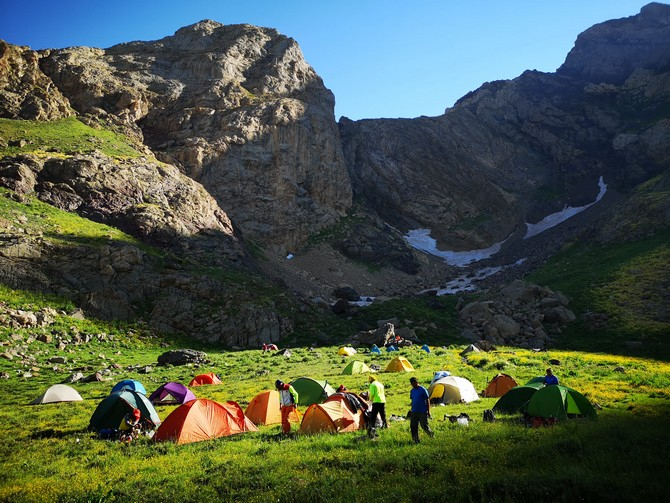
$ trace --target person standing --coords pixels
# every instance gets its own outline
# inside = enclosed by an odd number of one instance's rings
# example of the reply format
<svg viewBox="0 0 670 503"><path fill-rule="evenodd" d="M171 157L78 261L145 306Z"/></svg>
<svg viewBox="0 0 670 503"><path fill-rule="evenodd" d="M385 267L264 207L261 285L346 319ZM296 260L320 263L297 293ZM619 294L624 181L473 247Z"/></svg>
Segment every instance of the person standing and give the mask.
<svg viewBox="0 0 670 503"><path fill-rule="evenodd" d="M368 426L368 432L369 436L374 436L374 434L376 423L377 415L381 416L382 428L387 428L388 426L386 418L385 407L386 400L384 390L384 385L376 379L375 375L370 375L369 380L370 384L369 389L369 399L372 404Z"/></svg>
<svg viewBox="0 0 670 503"><path fill-rule="evenodd" d="M411 408L411 414L410 427L413 443L419 443L419 425L432 438L434 433L428 424L428 419L430 416L430 406L429 395L427 389L419 384L416 377L411 377L410 382L412 389L410 390Z"/></svg>
<svg viewBox="0 0 670 503"><path fill-rule="evenodd" d="M552 385L558 385L559 383L558 379L553 373L551 368L547 368L549 369L546 369L546 374L544 378L544 384L545 386Z"/></svg>
<svg viewBox="0 0 670 503"><path fill-rule="evenodd" d="M281 416L282 432L286 434L290 433L291 427L290 421L289 419L291 415L297 408L299 396L295 389L290 384L286 384L278 379L275 383L276 388L280 396L280 406Z"/></svg>

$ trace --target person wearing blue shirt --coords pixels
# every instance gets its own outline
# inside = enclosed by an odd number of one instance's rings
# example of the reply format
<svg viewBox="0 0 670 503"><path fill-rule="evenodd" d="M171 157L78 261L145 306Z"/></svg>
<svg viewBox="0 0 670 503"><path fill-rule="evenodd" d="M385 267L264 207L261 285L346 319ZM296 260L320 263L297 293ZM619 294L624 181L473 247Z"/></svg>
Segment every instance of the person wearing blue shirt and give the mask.
<svg viewBox="0 0 670 503"><path fill-rule="evenodd" d="M434 433L428 424L428 419L430 416L430 407L429 394L425 387L421 386L416 378L412 377L410 381L412 388L410 392L411 406L410 428L412 439L414 443L419 443L419 425L432 438Z"/></svg>
<svg viewBox="0 0 670 503"><path fill-rule="evenodd" d="M546 374L544 378L544 384L545 386L550 385L558 385L559 383L558 378L552 373L552 369L548 368L547 370L546 368Z"/></svg>

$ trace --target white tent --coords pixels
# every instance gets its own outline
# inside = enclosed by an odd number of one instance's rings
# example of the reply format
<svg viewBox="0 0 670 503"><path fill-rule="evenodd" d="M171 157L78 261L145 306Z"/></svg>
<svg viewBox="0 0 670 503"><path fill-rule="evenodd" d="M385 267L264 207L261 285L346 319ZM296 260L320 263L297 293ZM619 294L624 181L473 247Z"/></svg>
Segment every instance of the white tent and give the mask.
<svg viewBox="0 0 670 503"><path fill-rule="evenodd" d="M464 378L455 376L448 376L439 379L430 385L428 391L431 401L436 401L439 403L448 403L471 402L480 399L473 384L468 380Z"/></svg>
<svg viewBox="0 0 670 503"><path fill-rule="evenodd" d="M74 401L82 401L82 398L76 390L69 386L61 384L56 384L47 389L45 393L31 402L30 405Z"/></svg>

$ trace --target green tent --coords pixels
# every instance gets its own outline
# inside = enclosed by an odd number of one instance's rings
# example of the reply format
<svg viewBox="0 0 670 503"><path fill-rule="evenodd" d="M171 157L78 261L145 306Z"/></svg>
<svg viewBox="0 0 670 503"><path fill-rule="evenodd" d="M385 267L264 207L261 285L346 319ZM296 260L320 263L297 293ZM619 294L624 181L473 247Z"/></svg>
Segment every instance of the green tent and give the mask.
<svg viewBox="0 0 670 503"><path fill-rule="evenodd" d="M493 411L508 414L512 414L518 412L524 412L530 400L539 389L543 387L543 383L533 383L515 387L506 392L496 403L493 408Z"/></svg>
<svg viewBox="0 0 670 503"><path fill-rule="evenodd" d="M529 380L526 384L527 385L533 385L538 383L543 385L544 383L544 376L539 376Z"/></svg>
<svg viewBox="0 0 670 503"><path fill-rule="evenodd" d="M329 396L335 393L335 390L329 385L327 381L319 381L306 377L300 377L290 383L299 395L298 405L307 406L316 403L321 403Z"/></svg>
<svg viewBox="0 0 670 503"><path fill-rule="evenodd" d="M118 392L112 393L99 403L90 420L89 428L99 431L105 429L118 429L119 425L126 414L136 408L140 410L142 419L148 420L155 426L159 425L161 421L154 407L144 394L126 388Z"/></svg>
<svg viewBox="0 0 670 503"><path fill-rule="evenodd" d="M565 419L573 415L586 417L595 418L597 414L594 408L588 400L580 393L573 389L559 385L551 385L539 389L532 397L528 403L526 412L531 416L538 417L560 419Z"/></svg>
<svg viewBox="0 0 670 503"><path fill-rule="evenodd" d="M363 373L367 372L371 372L371 370L364 362L358 361L352 361L345 367L341 373L344 374L349 375Z"/></svg>

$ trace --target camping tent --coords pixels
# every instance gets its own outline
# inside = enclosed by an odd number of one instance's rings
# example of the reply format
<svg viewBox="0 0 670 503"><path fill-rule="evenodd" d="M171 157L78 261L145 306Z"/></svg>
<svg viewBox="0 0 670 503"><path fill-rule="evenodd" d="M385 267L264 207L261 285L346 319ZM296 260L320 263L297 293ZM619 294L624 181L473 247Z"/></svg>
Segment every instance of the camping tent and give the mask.
<svg viewBox="0 0 670 503"><path fill-rule="evenodd" d="M476 346L472 344L469 344L464 350L460 352L460 356L464 356L471 353L478 353L482 351Z"/></svg>
<svg viewBox="0 0 670 503"><path fill-rule="evenodd" d="M352 347L341 347L338 352L338 355L347 356L351 356L357 353L357 351Z"/></svg>
<svg viewBox="0 0 670 503"><path fill-rule="evenodd" d="M526 412L533 417L538 417L558 419L565 419L572 415L593 418L597 415L596 411L587 398L577 391L571 388L559 385L552 385L540 388L529 400Z"/></svg>
<svg viewBox="0 0 670 503"><path fill-rule="evenodd" d="M371 372L371 370L364 362L358 361L352 361L345 367L341 373L347 375L358 374L360 373Z"/></svg>
<svg viewBox="0 0 670 503"><path fill-rule="evenodd" d="M518 386L517 382L510 376L506 374L498 374L489 382L483 393L483 397L501 397L511 389Z"/></svg>
<svg viewBox="0 0 670 503"><path fill-rule="evenodd" d="M359 430L364 427L364 422L362 418L362 413L360 410L354 413L347 405L345 395L339 394L328 398L326 402L319 404L313 404L308 407L304 414L299 431L302 433L311 434L327 432L330 433L339 433Z"/></svg>
<svg viewBox="0 0 670 503"><path fill-rule="evenodd" d="M144 394L128 389L125 389L111 394L100 402L90 419L89 428L99 431L103 429L117 429L126 414L136 408L140 410L142 419L151 423L155 426L159 425L161 421L154 407Z"/></svg>
<svg viewBox="0 0 670 503"><path fill-rule="evenodd" d="M236 402L230 401L222 404L209 399L195 399L181 405L174 410L170 414L161 425L154 436L154 440L159 441L173 440L178 444L183 444L211 439L251 431L258 431L257 427L249 420Z"/></svg>
<svg viewBox="0 0 670 503"><path fill-rule="evenodd" d="M300 377L290 383L299 395L298 405L306 406L322 402L329 396L335 393L335 390L329 385L327 381L319 381L306 377Z"/></svg>
<svg viewBox="0 0 670 503"><path fill-rule="evenodd" d="M149 397L150 402L155 405L181 404L196 398L196 397L187 387L180 383L174 382L169 382L162 385L153 392Z"/></svg>
<svg viewBox="0 0 670 503"><path fill-rule="evenodd" d="M414 371L414 369L410 362L405 358L401 356L397 356L391 360L387 366L384 371L387 372L409 372Z"/></svg>
<svg viewBox="0 0 670 503"><path fill-rule="evenodd" d="M420 349L425 351L426 352L430 354L431 352L430 347L426 344L424 344Z"/></svg>
<svg viewBox="0 0 670 503"><path fill-rule="evenodd" d="M530 385L539 384L544 385L544 381L545 377L543 376L539 376L531 379L527 382L526 381L526 385Z"/></svg>
<svg viewBox="0 0 670 503"><path fill-rule="evenodd" d="M442 403L449 403L470 402L478 400L479 398L474 386L470 381L464 378L455 376L448 376L440 379L431 384L428 391L431 402Z"/></svg>
<svg viewBox="0 0 670 503"><path fill-rule="evenodd" d="M111 393L115 393L124 389L127 389L141 393L146 395L146 389L139 381L131 379L126 379L119 382L112 388Z"/></svg>
<svg viewBox="0 0 670 503"><path fill-rule="evenodd" d="M379 347L375 344L374 343L370 350L370 353L377 354L381 354L381 349L380 351Z"/></svg>
<svg viewBox="0 0 670 503"><path fill-rule="evenodd" d="M532 397L543 385L542 383L533 383L512 388L497 401L493 408L495 412L510 414L520 411L525 411L528 403Z"/></svg>
<svg viewBox="0 0 670 503"><path fill-rule="evenodd" d="M388 352L395 352L399 351L397 347L395 345L391 345L386 348L387 353Z"/></svg>
<svg viewBox="0 0 670 503"><path fill-rule="evenodd" d="M264 425L277 424L281 423L281 415L279 403L279 392L275 390L269 390L260 393L253 398L248 405L245 411L245 415L256 425ZM294 422L300 422L300 414L295 408L289 417L289 421Z"/></svg>
<svg viewBox="0 0 670 503"><path fill-rule="evenodd" d="M50 387L40 396L31 402L30 405L75 401L81 401L83 400L79 393L72 387L62 384L57 384Z"/></svg>
<svg viewBox="0 0 670 503"><path fill-rule="evenodd" d="M212 372L201 374L196 376L190 381L189 386L210 385L215 385L222 384L221 380L219 379L217 375Z"/></svg>
<svg viewBox="0 0 670 503"><path fill-rule="evenodd" d="M435 372L430 384L432 384L438 380L444 377L450 376L452 374L448 371L440 370L442 371L439 371Z"/></svg>

